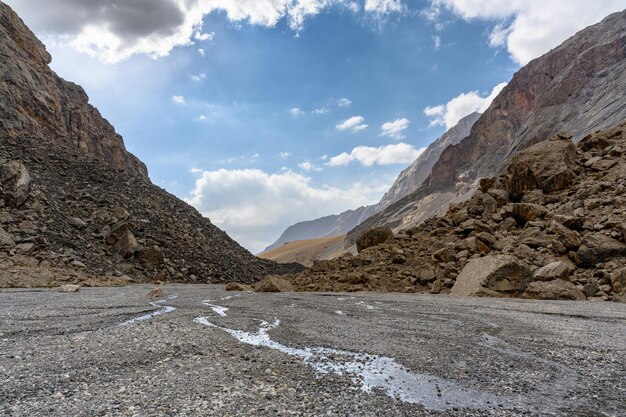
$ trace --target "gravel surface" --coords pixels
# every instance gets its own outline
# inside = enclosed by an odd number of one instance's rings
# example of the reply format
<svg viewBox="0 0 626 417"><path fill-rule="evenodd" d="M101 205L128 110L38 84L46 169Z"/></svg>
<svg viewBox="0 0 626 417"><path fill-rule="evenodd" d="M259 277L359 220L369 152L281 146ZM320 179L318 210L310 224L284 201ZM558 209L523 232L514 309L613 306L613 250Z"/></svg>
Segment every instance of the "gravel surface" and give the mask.
<svg viewBox="0 0 626 417"><path fill-rule="evenodd" d="M146 297L149 286L83 289L76 294L42 290L11 290L0 292L0 416L287 416L296 415L319 416L521 416L540 415L581 416L626 416L626 305L614 303L563 302L462 298L392 294L226 293L222 286L196 285L173 285L163 287L168 296L154 301Z"/></svg>

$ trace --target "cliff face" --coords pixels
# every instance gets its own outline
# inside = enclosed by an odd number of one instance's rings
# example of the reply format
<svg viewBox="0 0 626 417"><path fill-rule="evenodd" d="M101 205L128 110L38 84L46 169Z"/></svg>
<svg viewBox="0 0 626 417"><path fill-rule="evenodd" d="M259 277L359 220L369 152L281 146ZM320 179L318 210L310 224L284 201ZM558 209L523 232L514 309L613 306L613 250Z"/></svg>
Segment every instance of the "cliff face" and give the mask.
<svg viewBox="0 0 626 417"><path fill-rule="evenodd" d="M91 104L82 88L59 78L49 68L50 57L43 46L10 8L0 2L0 158L0 287L58 285L68 282L92 285L150 281L155 279L188 282L228 282L236 279L253 282L267 275L302 269L297 265L279 265L274 262L256 258L189 205L151 183L144 164L125 150L123 140Z"/></svg>
<svg viewBox="0 0 626 417"><path fill-rule="evenodd" d="M58 77L48 66L51 61L51 57L42 44L10 7L0 3L0 85L0 138L39 138L51 141L62 141L71 144L83 154L92 158L99 159L117 168L142 176L147 177L147 167L134 156L126 151L122 138L115 130L88 101L88 96L81 87Z"/></svg>
<svg viewBox="0 0 626 417"><path fill-rule="evenodd" d="M428 179L415 191L364 222L349 233L347 239L352 243L363 231L378 225L387 224L397 229L414 225L432 216L444 214L449 204L469 198L476 189L478 179L501 173L505 163L516 153L560 131L568 131L576 142L588 133L617 124L626 119L626 10L609 16L599 23L581 31L550 52L532 61L517 72L487 110L473 126L469 135L459 143L445 149L433 167Z"/></svg>
<svg viewBox="0 0 626 417"><path fill-rule="evenodd" d="M469 135L471 128L480 117L480 113L473 113L466 116L434 142L406 169L401 173L392 186L377 205L377 212L416 190L428 177L433 167L438 160L444 150L450 146L455 145Z"/></svg>

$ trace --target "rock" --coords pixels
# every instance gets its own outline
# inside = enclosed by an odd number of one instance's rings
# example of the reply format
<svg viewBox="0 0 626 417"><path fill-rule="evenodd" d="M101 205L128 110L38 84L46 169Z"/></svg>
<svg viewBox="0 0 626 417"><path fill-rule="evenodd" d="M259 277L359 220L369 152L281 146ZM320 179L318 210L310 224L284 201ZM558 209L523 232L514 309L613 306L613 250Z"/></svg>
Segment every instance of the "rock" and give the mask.
<svg viewBox="0 0 626 417"><path fill-rule="evenodd" d="M569 276L570 270L569 266L562 262L557 261L544 266L538 270L534 274L534 279L538 281L548 281L556 279L560 279L567 280Z"/></svg>
<svg viewBox="0 0 626 417"><path fill-rule="evenodd" d="M35 235L38 233L38 229L36 225L31 221L26 220L21 222L20 222L18 226L21 231L28 235Z"/></svg>
<svg viewBox="0 0 626 417"><path fill-rule="evenodd" d="M287 280L278 276L269 276L254 285L254 291L259 292L290 292L294 290L294 288L290 281Z"/></svg>
<svg viewBox="0 0 626 417"><path fill-rule="evenodd" d="M529 203L508 203L505 208L505 216L512 216L518 223L523 225L529 221L534 221L542 218L546 215L547 211L543 206L537 204Z"/></svg>
<svg viewBox="0 0 626 417"><path fill-rule="evenodd" d="M586 299L585 294L572 283L561 279L558 279L550 281L536 281L530 283L523 294L524 298L546 300L577 300L581 301Z"/></svg>
<svg viewBox="0 0 626 417"><path fill-rule="evenodd" d="M356 243L358 253L359 252L370 247L376 246L383 243L393 236L392 230L387 226L381 226L367 231L357 238Z"/></svg>
<svg viewBox="0 0 626 417"><path fill-rule="evenodd" d="M152 289L146 294L147 297L154 298L162 298L166 296L166 294L163 289L159 287L156 287Z"/></svg>
<svg viewBox="0 0 626 417"><path fill-rule="evenodd" d="M524 292L527 283L530 279L531 275L530 271L513 256L503 255L493 255L471 260L463 269L457 278L455 283L451 291L451 295L460 296L519 296Z"/></svg>
<svg viewBox="0 0 626 417"><path fill-rule="evenodd" d="M13 247L16 245L15 238L13 235L7 232L1 227L0 228L0 246L5 247Z"/></svg>
<svg viewBox="0 0 626 417"><path fill-rule="evenodd" d="M141 248L137 250L135 254L135 258L142 264L146 264L154 266L158 266L163 264L164 257L161 251L158 247L151 247L149 248Z"/></svg>
<svg viewBox="0 0 626 417"><path fill-rule="evenodd" d="M562 190L568 187L576 176L574 171L576 167L576 148L570 140L551 140L541 142L521 151L513 157L507 169L507 188L510 198L514 201L520 201L527 192L539 189L546 193Z"/></svg>
<svg viewBox="0 0 626 417"><path fill-rule="evenodd" d="M80 287L79 285L69 284L64 284L59 287L59 291L62 292L71 293L78 292L80 291Z"/></svg>
<svg viewBox="0 0 626 417"><path fill-rule="evenodd" d="M71 265L76 268L80 268L81 269L86 268L86 265L82 262L78 260L73 260L75 261L72 261Z"/></svg>
<svg viewBox="0 0 626 417"><path fill-rule="evenodd" d="M76 228L80 230L84 229L87 227L87 223L85 222L81 219L77 217L71 217L68 221L69 224Z"/></svg>
<svg viewBox="0 0 626 417"><path fill-rule="evenodd" d="M124 208L118 206L113 209L112 213L113 217L117 219L117 221L125 221L129 219L130 215L128 211Z"/></svg>
<svg viewBox="0 0 626 417"><path fill-rule="evenodd" d="M620 293L626 291L626 268L621 268L611 274L610 279L611 285L614 293Z"/></svg>
<svg viewBox="0 0 626 417"><path fill-rule="evenodd" d="M433 258L441 262L450 262L456 260L456 257L455 252L452 248L448 247L444 247L433 254Z"/></svg>
<svg viewBox="0 0 626 417"><path fill-rule="evenodd" d="M247 285L234 282L233 282L226 284L225 290L228 291L234 291L243 292L252 291L254 287Z"/></svg>
<svg viewBox="0 0 626 417"><path fill-rule="evenodd" d="M133 233L129 229L125 229L119 237L117 241L114 245L112 249L114 254L116 254L124 258L129 258L133 256L139 247L139 244L136 239Z"/></svg>
<svg viewBox="0 0 626 417"><path fill-rule="evenodd" d="M9 204L14 207L19 207L25 202L29 195L32 181L31 176L22 161L14 160L0 165L0 190Z"/></svg>
<svg viewBox="0 0 626 417"><path fill-rule="evenodd" d="M533 190L526 193L524 195L521 200L522 203L528 203L541 205L545 204L545 196L542 190L536 189L538 190Z"/></svg>
<svg viewBox="0 0 626 417"><path fill-rule="evenodd" d="M553 233L557 234L560 238L561 243L569 250L576 250L580 246L582 242L580 234L578 232L571 230L567 227L558 222L553 220L550 224L548 230Z"/></svg>
<svg viewBox="0 0 626 417"><path fill-rule="evenodd" d="M590 267L607 260L618 257L626 257L626 244L611 238L601 233L591 233L583 237L583 242L576 253L577 255L576 259L578 264L583 266Z"/></svg>
<svg viewBox="0 0 626 417"><path fill-rule="evenodd" d="M468 212L466 209L462 209L464 210L460 210L453 215L452 220L454 224L458 226L459 225L470 219Z"/></svg>

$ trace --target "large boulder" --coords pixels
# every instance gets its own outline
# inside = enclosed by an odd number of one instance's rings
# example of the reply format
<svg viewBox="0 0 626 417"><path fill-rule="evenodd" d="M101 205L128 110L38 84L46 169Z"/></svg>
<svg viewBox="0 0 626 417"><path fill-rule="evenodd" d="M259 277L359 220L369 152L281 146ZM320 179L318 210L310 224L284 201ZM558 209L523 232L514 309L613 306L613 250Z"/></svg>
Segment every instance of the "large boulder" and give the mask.
<svg viewBox="0 0 626 417"><path fill-rule="evenodd" d="M564 263L560 261L556 261L546 265L536 271L534 275L535 280L540 281L549 281L557 279L569 279L570 270L569 266Z"/></svg>
<svg viewBox="0 0 626 417"><path fill-rule="evenodd" d="M23 163L18 160L13 160L0 165L0 191L7 203L15 207L19 207L25 202L29 195L32 182L31 176Z"/></svg>
<svg viewBox="0 0 626 417"><path fill-rule="evenodd" d="M137 240L134 235L129 229L125 229L115 244L114 244L112 249L114 254L121 256L123 258L130 258L133 256L140 246Z"/></svg>
<svg viewBox="0 0 626 417"><path fill-rule="evenodd" d="M295 290L291 282L279 276L269 276L254 285L254 290L257 292L291 292Z"/></svg>
<svg viewBox="0 0 626 417"><path fill-rule="evenodd" d="M455 283L451 291L451 295L460 296L520 296L525 290L527 284L532 276L531 271L514 257L506 255L494 255L471 260L463 269L457 278Z"/></svg>
<svg viewBox="0 0 626 417"><path fill-rule="evenodd" d="M550 140L541 142L516 154L512 159L507 168L507 190L512 201L520 201L526 192L539 189L546 193L562 190L569 186L576 175L574 171L576 167L576 148L570 140L566 140L556 137Z"/></svg>
<svg viewBox="0 0 626 417"><path fill-rule="evenodd" d="M572 283L561 279L558 279L550 281L537 281L530 283L523 294L524 298L546 300L586 300L585 294Z"/></svg>
<svg viewBox="0 0 626 417"><path fill-rule="evenodd" d="M356 239L356 243L357 251L360 252L365 249L374 246L378 245L383 243L393 236L392 230L387 226L381 226L369 230L365 232Z"/></svg>
<svg viewBox="0 0 626 417"><path fill-rule="evenodd" d="M591 267L601 262L614 258L626 256L626 244L611 238L601 233L592 233L585 236L576 254L576 261L580 266Z"/></svg>

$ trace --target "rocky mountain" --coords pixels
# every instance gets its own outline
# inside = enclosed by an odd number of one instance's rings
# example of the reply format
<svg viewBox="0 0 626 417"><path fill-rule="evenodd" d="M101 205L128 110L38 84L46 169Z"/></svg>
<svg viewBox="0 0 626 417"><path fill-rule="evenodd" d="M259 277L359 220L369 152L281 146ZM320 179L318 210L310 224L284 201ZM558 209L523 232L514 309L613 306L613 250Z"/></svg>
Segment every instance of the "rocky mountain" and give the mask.
<svg viewBox="0 0 626 417"><path fill-rule="evenodd" d="M448 130L439 138L427 147L427 148L409 167L402 171L390 189L376 206L378 212L416 190L429 176L433 167L438 160L443 151L448 147L456 144L469 135L471 128L480 117L480 113L474 112L464 117L453 127Z"/></svg>
<svg viewBox="0 0 626 417"><path fill-rule="evenodd" d="M150 182L145 165L125 149L122 138L88 101L83 88L59 78L48 66L51 58L44 46L7 5L0 2L0 160L0 286L56 285L69 282L95 285L102 283L144 281L156 279L190 282L224 282L239 278L252 283L269 273L299 270L298 265L281 265L254 257L190 206Z"/></svg>
<svg viewBox="0 0 626 417"><path fill-rule="evenodd" d="M416 226L405 229L394 235L388 225L372 229L357 239L358 256L347 254L333 260L315 262L311 269L299 274L286 277L294 289L304 291L360 291L364 290L445 293L454 295L515 297L626 302L626 122L616 127L586 135L576 146L571 140L571 134L559 134L519 152L506 166L502 175L481 180L477 191L468 201L451 205L445 216L432 218Z"/></svg>
<svg viewBox="0 0 626 417"><path fill-rule="evenodd" d="M268 252L281 246L288 242L343 235L373 215L417 189L429 175L433 166L437 161L444 149L450 145L456 144L469 135L470 129L481 114L473 113L461 119L458 123L430 145L409 167L402 171L390 189L377 204L346 211L337 215L326 216L318 219L296 223L285 230L276 242L266 248L264 252Z"/></svg>
<svg viewBox="0 0 626 417"><path fill-rule="evenodd" d="M478 179L502 172L506 162L516 153L560 131L570 131L575 141L596 130L606 128L622 121L626 115L626 11L612 14L599 23L581 31L556 48L531 62L517 72L487 110L473 126L469 135L459 143L445 149L433 167L428 179L414 192L386 208L358 226L348 234L348 242L354 242L359 235L370 228L386 224L395 229L416 224L434 215L441 215L450 203L469 198L477 187Z"/></svg>

